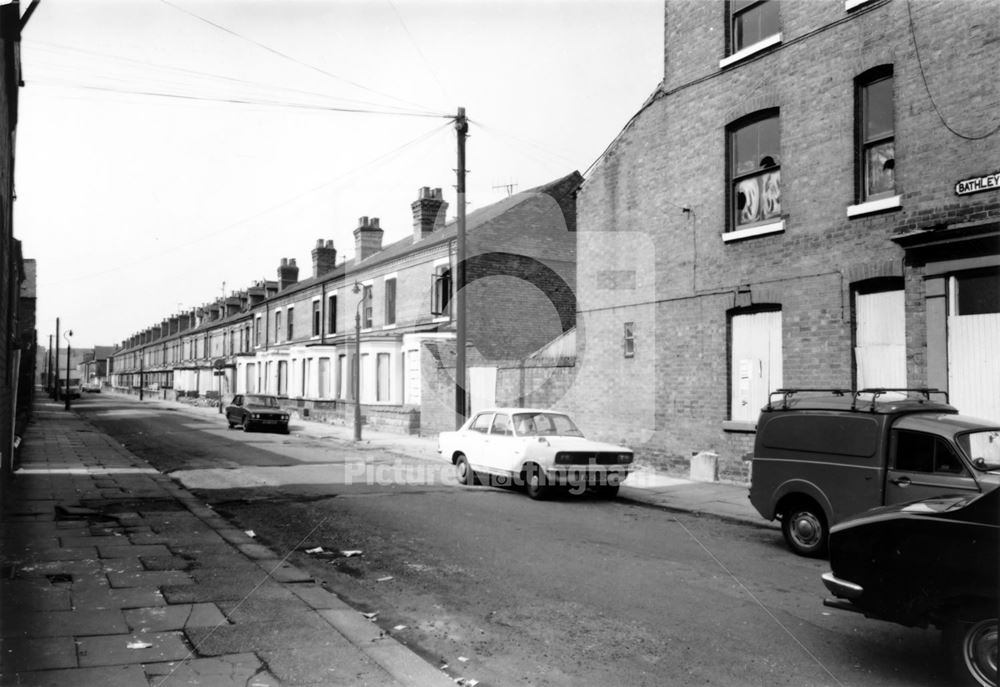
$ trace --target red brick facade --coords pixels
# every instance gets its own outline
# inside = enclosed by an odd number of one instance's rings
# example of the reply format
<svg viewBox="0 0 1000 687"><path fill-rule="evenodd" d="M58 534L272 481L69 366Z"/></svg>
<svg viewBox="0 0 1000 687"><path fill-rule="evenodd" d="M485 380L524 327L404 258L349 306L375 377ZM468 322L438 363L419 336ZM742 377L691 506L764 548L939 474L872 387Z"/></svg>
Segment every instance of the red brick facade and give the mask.
<svg viewBox="0 0 1000 687"><path fill-rule="evenodd" d="M582 424L593 434L627 442L680 469L694 451L717 451L723 478L745 479L744 456L752 449L752 426L731 422L733 315L777 308L781 314L782 387L852 387L856 374L854 292L880 278L905 289L906 386L949 385L944 312L936 301L952 273L1000 266L1000 189L958 196L955 182L1000 171L1000 89L996 78L1000 41L1000 6L970 0L846 3L842 0L785 0L779 3L779 32L769 44L740 58L727 47L727 3L667 1L665 15L665 73L663 82L586 179L579 196L578 288L580 369L571 395ZM780 221L735 241L729 204L735 192L727 177L729 133L745 116L776 111L780 125ZM858 79L875 67L892 68L896 199L880 211L862 203L858 190ZM623 356L624 323L635 323L635 357Z"/></svg>

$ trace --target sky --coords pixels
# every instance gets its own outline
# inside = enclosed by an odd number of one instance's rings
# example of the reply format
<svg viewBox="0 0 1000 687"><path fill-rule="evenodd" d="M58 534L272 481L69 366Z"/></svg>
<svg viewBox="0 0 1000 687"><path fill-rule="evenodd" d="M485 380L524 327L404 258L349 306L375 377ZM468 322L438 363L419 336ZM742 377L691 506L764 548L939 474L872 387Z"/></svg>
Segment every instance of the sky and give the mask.
<svg viewBox="0 0 1000 687"><path fill-rule="evenodd" d="M21 35L23 79L16 144L14 230L26 257L37 260L37 325L39 346L46 346L58 316L63 332L71 328L74 348L115 344L169 316L275 276L281 258L295 258L301 279L311 277L311 251L319 238L333 240L340 260L354 256L354 231L361 216L380 217L385 245L412 234L411 204L421 186L441 187L454 217L456 149L453 115L463 106L469 118L467 202L470 210L591 166L659 84L663 66L663 2L654 0L42 0Z"/></svg>

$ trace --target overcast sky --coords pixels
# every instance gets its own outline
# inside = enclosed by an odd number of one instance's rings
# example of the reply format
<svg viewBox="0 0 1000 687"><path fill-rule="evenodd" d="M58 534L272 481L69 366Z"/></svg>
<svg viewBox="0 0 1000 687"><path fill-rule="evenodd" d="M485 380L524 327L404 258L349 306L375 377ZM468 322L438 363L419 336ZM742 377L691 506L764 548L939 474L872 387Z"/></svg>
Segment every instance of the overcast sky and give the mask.
<svg viewBox="0 0 1000 687"><path fill-rule="evenodd" d="M15 236L23 241L25 257L38 260L38 344L45 346L59 316L63 329L72 328L74 347L114 344L167 316L275 276L281 257L296 258L302 279L311 275L311 250L318 238L333 239L340 260L354 256L353 231L361 215L380 217L386 245L412 232L411 204L421 186L442 187L455 215L455 135L451 116L463 105L472 123L467 156L469 209L501 199L510 183L521 191L590 166L656 87L662 75L662 0L452 0L282 0L42 0L22 35L23 77L16 147Z"/></svg>

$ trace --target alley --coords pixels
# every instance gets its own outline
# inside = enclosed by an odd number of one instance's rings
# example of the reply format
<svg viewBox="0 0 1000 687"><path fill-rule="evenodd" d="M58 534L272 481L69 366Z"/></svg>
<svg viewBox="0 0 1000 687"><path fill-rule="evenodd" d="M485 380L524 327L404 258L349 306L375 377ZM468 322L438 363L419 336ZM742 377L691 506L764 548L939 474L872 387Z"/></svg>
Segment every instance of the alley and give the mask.
<svg viewBox="0 0 1000 687"><path fill-rule="evenodd" d="M379 626L435 664L490 685L685 685L694 684L839 685L939 685L945 680L935 632L900 628L823 608L820 575L827 563L799 558L787 553L776 531L586 496L533 503L515 490L455 486L443 462L411 459L308 436L306 424L293 425L291 437L228 430L221 419L117 397L81 401L76 410L158 468L169 472L227 517L308 572L362 612L373 613Z"/></svg>

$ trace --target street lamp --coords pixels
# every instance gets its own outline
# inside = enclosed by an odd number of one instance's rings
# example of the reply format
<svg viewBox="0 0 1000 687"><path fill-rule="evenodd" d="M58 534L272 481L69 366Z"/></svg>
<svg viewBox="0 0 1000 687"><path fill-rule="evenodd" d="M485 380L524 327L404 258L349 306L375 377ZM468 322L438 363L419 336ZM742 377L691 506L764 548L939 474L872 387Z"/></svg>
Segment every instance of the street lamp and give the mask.
<svg viewBox="0 0 1000 687"><path fill-rule="evenodd" d="M70 338L73 334L72 330L68 330L63 334L67 342L66 367L66 373L65 402L65 410L69 411L71 406L70 383L70 359L71 351Z"/></svg>
<svg viewBox="0 0 1000 687"><path fill-rule="evenodd" d="M363 293L362 297L359 301L356 308L355 335L355 354L353 368L354 377L353 392L355 404L354 411L354 423L353 427L354 431L353 437L354 441L360 441L362 437L361 423L360 378L360 344L361 322L361 308L366 302L366 300L363 288L358 282L355 282L352 291L354 294Z"/></svg>

